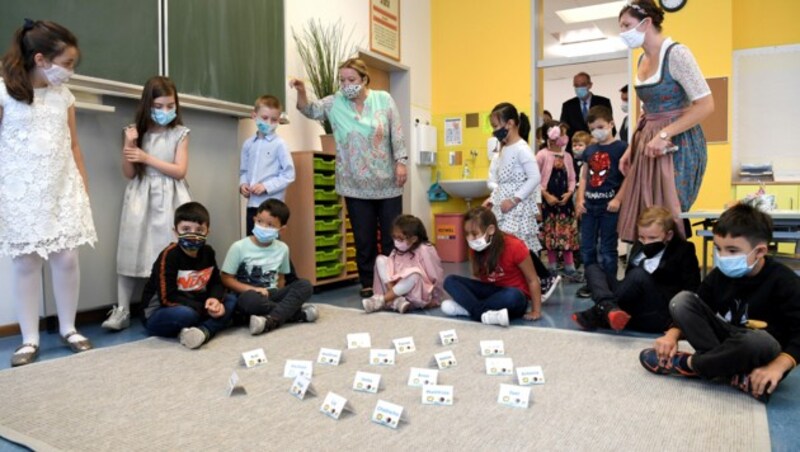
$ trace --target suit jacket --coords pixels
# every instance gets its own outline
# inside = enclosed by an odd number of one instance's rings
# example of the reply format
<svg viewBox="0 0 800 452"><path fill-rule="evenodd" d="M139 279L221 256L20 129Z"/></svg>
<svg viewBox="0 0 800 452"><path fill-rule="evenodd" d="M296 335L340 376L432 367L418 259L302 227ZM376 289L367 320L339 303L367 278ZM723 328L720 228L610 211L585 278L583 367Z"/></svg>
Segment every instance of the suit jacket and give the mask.
<svg viewBox="0 0 800 452"><path fill-rule="evenodd" d="M629 140L628 134L629 128L628 122L629 120L629 116L625 116L622 123L619 133L619 139L622 141L628 142Z"/></svg>
<svg viewBox="0 0 800 452"><path fill-rule="evenodd" d="M651 275L660 291L670 299L679 292L685 290L695 292L700 284L700 272L694 244L681 238L674 237L667 245L657 268ZM630 250L626 273L637 267L632 263L634 258L638 256L642 248L641 243L637 241Z"/></svg>
<svg viewBox="0 0 800 452"><path fill-rule="evenodd" d="M584 131L589 132L588 125L584 119L581 109L581 100L576 96L563 103L560 118L560 122L565 123L569 127L568 134L570 138L566 150L573 158L573 162L577 172L577 160L574 159L571 137L578 131ZM589 108L600 105L606 106L611 110L611 103L609 99L605 97L592 94L590 99ZM616 135L616 128L613 128L611 133Z"/></svg>

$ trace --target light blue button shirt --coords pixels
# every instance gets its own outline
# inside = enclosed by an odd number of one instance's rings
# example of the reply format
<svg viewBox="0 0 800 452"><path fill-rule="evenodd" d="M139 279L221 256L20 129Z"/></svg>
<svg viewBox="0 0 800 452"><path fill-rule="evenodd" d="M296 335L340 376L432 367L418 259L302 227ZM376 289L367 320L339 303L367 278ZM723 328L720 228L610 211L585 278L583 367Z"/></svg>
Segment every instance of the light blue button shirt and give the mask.
<svg viewBox="0 0 800 452"><path fill-rule="evenodd" d="M295 171L292 157L283 139L275 134L264 136L258 133L244 141L241 153L240 168L240 184L247 184L251 186L261 183L266 189L266 193L259 195L251 195L248 201L248 207L258 207L264 200L272 198L284 201L286 188L295 180Z"/></svg>

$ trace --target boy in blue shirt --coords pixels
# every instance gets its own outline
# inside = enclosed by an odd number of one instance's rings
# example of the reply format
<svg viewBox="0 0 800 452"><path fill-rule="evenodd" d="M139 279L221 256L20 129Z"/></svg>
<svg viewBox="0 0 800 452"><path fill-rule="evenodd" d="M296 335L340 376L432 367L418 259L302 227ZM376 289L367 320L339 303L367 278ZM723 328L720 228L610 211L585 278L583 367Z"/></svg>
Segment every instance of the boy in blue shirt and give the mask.
<svg viewBox="0 0 800 452"><path fill-rule="evenodd" d="M617 249L618 236L617 225L621 200L620 190L624 177L619 168L619 162L627 147L626 143L617 140L612 133L614 126L611 109L604 106L595 106L589 110L587 121L592 135L597 142L585 150L583 156L584 164L581 171L581 181L577 196L576 213L581 221L580 227L581 231L580 244L581 257L585 266L596 264L598 259L597 246L598 238L600 243L599 264L609 277L616 279L618 254Z"/></svg>
<svg viewBox="0 0 800 452"><path fill-rule="evenodd" d="M265 95L258 98L255 103L254 111L251 116L255 120L258 131L255 135L245 140L241 151L240 168L240 185L239 190L242 196L248 198L246 218L247 234L251 235L258 206L267 199L274 199L285 200L285 189L295 180L295 171L292 158L284 140L275 133L277 127L281 119L282 105L276 97L269 95Z"/></svg>
<svg viewBox="0 0 800 452"><path fill-rule="evenodd" d="M228 252L221 270L222 283L231 292L225 300L236 300L237 309L243 314L249 317L249 326L251 334L256 335L276 329L285 322L314 322L318 316L315 305L303 305L311 297L313 290L312 285L306 279L297 279L287 282L284 276L290 273L289 247L278 239L279 233L285 226L288 221L290 213L288 206L278 199L267 199L257 209L253 234L233 243Z"/></svg>

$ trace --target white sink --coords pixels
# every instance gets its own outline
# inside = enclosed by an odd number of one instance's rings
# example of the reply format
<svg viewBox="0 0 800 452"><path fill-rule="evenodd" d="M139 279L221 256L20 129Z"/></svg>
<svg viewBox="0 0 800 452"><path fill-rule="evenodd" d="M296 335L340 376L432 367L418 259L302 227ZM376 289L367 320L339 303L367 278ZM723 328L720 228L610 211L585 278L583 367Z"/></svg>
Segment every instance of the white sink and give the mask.
<svg viewBox="0 0 800 452"><path fill-rule="evenodd" d="M462 198L468 201L478 198L482 198L488 196L491 192L487 185L487 180L483 179L461 179L457 180L444 180L439 182L441 186L451 197Z"/></svg>

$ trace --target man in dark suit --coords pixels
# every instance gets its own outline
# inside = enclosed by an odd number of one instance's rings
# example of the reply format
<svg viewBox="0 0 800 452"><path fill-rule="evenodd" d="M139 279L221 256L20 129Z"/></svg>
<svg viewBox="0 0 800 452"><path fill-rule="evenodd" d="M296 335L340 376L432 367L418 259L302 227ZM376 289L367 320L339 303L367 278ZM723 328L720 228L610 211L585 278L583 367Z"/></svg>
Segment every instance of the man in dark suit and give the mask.
<svg viewBox="0 0 800 452"><path fill-rule="evenodd" d="M571 137L578 131L583 131L590 132L586 120L590 108L598 105L602 105L611 109L611 103L609 99L605 97L595 95L591 92L592 84L589 74L581 72L574 76L573 81L576 97L570 99L562 104L562 109L560 118L560 122L565 123L569 128L568 133L570 140L567 146L567 151L572 155ZM612 134L616 134L616 129L612 129Z"/></svg>
<svg viewBox="0 0 800 452"><path fill-rule="evenodd" d="M628 101L628 85L626 84L620 89L621 105L621 109L626 115L623 120L621 125L619 139L622 141L629 142L629 138L628 134L629 128L629 119L628 110L629 106Z"/></svg>
<svg viewBox="0 0 800 452"><path fill-rule="evenodd" d="M638 226L640 240L636 242L631 250L625 276L621 282L610 277L596 264L589 265L585 271L586 281L596 305L584 311L574 313L572 318L582 329L591 330L600 327L610 327L618 331L627 328L639 331L655 333L665 331L672 322L669 310L669 302L679 292L686 290L695 292L700 284L700 272L694 244L675 235L675 223L669 211L661 207L654 206L645 211L642 218L649 212L657 212L658 218L651 224L643 226L641 218ZM667 227L663 227L657 222L666 223Z"/></svg>

